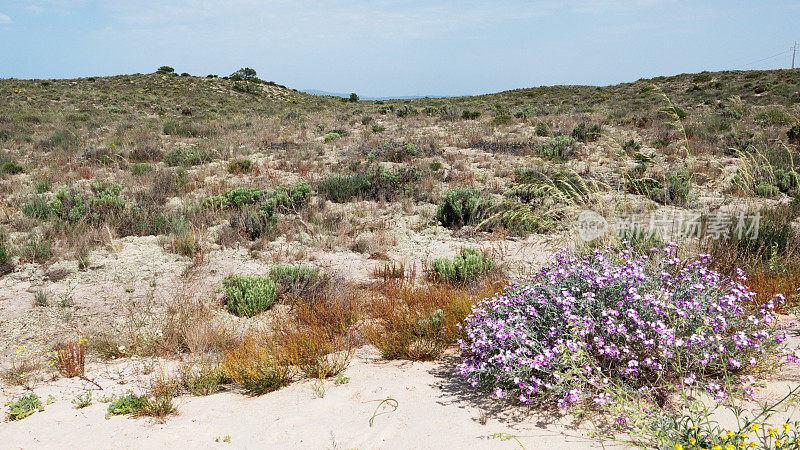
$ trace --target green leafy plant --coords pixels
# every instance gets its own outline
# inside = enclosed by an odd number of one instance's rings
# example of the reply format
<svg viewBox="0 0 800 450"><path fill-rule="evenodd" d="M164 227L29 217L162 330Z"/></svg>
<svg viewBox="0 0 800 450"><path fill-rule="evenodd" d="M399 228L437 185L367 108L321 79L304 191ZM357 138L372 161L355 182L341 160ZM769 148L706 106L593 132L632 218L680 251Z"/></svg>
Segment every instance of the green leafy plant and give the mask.
<svg viewBox="0 0 800 450"><path fill-rule="evenodd" d="M7 420L14 421L23 419L38 411L43 411L44 408L40 399L36 394L32 393L22 397L15 401L10 402L5 405L9 407L9 410L6 416Z"/></svg>
<svg viewBox="0 0 800 450"><path fill-rule="evenodd" d="M226 305L229 311L238 316L252 317L270 308L274 302L276 297L276 287L275 283L272 279L264 277L234 275L230 275L224 279L223 284Z"/></svg>
<svg viewBox="0 0 800 450"><path fill-rule="evenodd" d="M431 261L430 268L432 278L441 282L460 284L469 283L483 276L487 275L496 269L496 264L490 256L474 248L468 247L462 247L459 254L455 256L452 260L447 258L438 258Z"/></svg>

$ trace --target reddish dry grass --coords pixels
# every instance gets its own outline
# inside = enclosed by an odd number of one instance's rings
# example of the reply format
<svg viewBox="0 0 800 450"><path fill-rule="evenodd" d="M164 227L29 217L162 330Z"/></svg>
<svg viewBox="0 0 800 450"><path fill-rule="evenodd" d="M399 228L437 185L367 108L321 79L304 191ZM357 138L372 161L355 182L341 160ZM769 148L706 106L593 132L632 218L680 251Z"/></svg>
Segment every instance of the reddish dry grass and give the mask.
<svg viewBox="0 0 800 450"><path fill-rule="evenodd" d="M800 301L800 271L787 269L782 271L777 271L763 270L748 274L745 284L751 291L755 293L755 300L758 305L766 304L778 294L784 295L786 299L786 303L782 306L776 305L778 312L785 313L789 308L797 306Z"/></svg>
<svg viewBox="0 0 800 450"><path fill-rule="evenodd" d="M85 357L85 347L83 342L73 342L71 343L58 345L56 350L58 366L61 373L66 377L70 378L84 375Z"/></svg>
<svg viewBox="0 0 800 450"><path fill-rule="evenodd" d="M496 279L489 279L472 289L443 284L423 285L417 286L407 282L389 282L382 285L375 291L367 307L368 315L373 319L365 328L365 334L368 341L379 349L387 359L431 360L437 358L464 335L459 326L467 316L476 302L501 290L505 284L504 280Z"/></svg>

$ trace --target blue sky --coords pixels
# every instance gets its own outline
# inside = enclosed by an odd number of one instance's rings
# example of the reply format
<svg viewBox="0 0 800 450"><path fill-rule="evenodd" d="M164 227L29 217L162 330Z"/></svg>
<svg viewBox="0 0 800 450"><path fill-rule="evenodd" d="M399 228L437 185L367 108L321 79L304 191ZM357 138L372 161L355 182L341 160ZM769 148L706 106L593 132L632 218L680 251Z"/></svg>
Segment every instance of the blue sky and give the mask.
<svg viewBox="0 0 800 450"><path fill-rule="evenodd" d="M524 87L558 84L609 84L648 77L706 70L787 67L791 62L790 45L800 38L800 0L582 0L406 1L392 0L0 0L0 78L57 78L151 72L164 63L194 75L228 74L245 65L256 69L260 77L296 88L358 93L363 96L436 95L469 95Z"/></svg>

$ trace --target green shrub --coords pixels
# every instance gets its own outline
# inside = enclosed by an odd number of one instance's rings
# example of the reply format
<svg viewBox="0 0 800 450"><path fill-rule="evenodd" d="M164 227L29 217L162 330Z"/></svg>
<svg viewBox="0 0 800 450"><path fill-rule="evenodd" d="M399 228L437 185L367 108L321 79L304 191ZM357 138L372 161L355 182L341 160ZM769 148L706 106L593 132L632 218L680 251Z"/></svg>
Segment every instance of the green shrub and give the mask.
<svg viewBox="0 0 800 450"><path fill-rule="evenodd" d="M478 111L463 110L462 114L462 118L468 120L472 120L476 119L480 117L481 113Z"/></svg>
<svg viewBox="0 0 800 450"><path fill-rule="evenodd" d="M199 149L178 147L171 150L164 154L163 161L169 166L192 166L201 164L211 160L211 154L206 150Z"/></svg>
<svg viewBox="0 0 800 450"><path fill-rule="evenodd" d="M403 144L402 149L404 153L410 156L416 156L418 153L418 148L416 144L412 143L408 143L404 145Z"/></svg>
<svg viewBox="0 0 800 450"><path fill-rule="evenodd" d="M156 73L161 74L169 74L174 72L176 70L172 67L168 66L162 66L157 69Z"/></svg>
<svg viewBox="0 0 800 450"><path fill-rule="evenodd" d="M249 173L251 170L252 162L248 159L242 159L244 160L239 160L229 163L227 169L229 173L236 174L240 174Z"/></svg>
<svg viewBox="0 0 800 450"><path fill-rule="evenodd" d="M141 176L145 175L153 170L152 166L148 164L142 163L135 163L131 165L131 173L134 175Z"/></svg>
<svg viewBox="0 0 800 450"><path fill-rule="evenodd" d="M167 120L163 126L163 133L167 135L197 138L195 137L206 137L211 135L212 133L210 128L189 121Z"/></svg>
<svg viewBox="0 0 800 450"><path fill-rule="evenodd" d="M306 299L312 295L315 288L323 286L328 279L320 273L319 269L303 265L279 265L271 267L269 277L280 287L281 295L291 294L294 297Z"/></svg>
<svg viewBox="0 0 800 450"><path fill-rule="evenodd" d="M797 145L800 145L800 122L796 122L787 132L787 137L790 143Z"/></svg>
<svg viewBox="0 0 800 450"><path fill-rule="evenodd" d="M761 111L754 115L753 119L756 124L762 126L787 126L792 124L795 120L789 113L782 108L772 107Z"/></svg>
<svg viewBox="0 0 800 450"><path fill-rule="evenodd" d="M229 311L238 316L252 317L270 308L274 302L276 297L276 285L272 279L264 277L229 275L223 282L226 305Z"/></svg>
<svg viewBox="0 0 800 450"><path fill-rule="evenodd" d="M571 135L575 140L583 142L590 142L595 141L600 138L601 128L601 124L593 124L589 126L585 123L581 123L573 129Z"/></svg>
<svg viewBox="0 0 800 450"><path fill-rule="evenodd" d="M9 406L9 411L6 416L7 420L14 421L23 419L31 415L37 411L43 411L44 409L41 401L37 395L33 393L22 397L16 401L9 402L6 406Z"/></svg>
<svg viewBox="0 0 800 450"><path fill-rule="evenodd" d="M430 266L431 275L437 281L456 284L465 284L476 280L480 277L484 276L496 269L496 265L493 259L489 256L474 248L468 247L462 247L460 253L451 260L447 258L437 258L431 261Z"/></svg>
<svg viewBox="0 0 800 450"><path fill-rule="evenodd" d="M541 155L545 157L557 159L566 159L572 156L573 144L575 143L575 139L565 136L557 136L552 138L548 138L543 144L541 144L538 150Z"/></svg>
<svg viewBox="0 0 800 450"><path fill-rule="evenodd" d="M496 126L503 125L507 125L511 123L512 123L512 118L510 115L504 114L505 115L500 115L496 117L492 120L491 124Z"/></svg>
<svg viewBox="0 0 800 450"><path fill-rule="evenodd" d="M538 136L543 137L550 136L550 130L547 124L543 122L538 122L535 129L535 134Z"/></svg>
<svg viewBox="0 0 800 450"><path fill-rule="evenodd" d="M133 393L130 393L126 395L115 399L109 404L107 411L107 416L122 415L132 415L139 414L147 407L147 396L140 396Z"/></svg>
<svg viewBox="0 0 800 450"><path fill-rule="evenodd" d="M23 167L12 161L4 162L0 165L0 175L5 174L12 175L20 173L24 171Z"/></svg>
<svg viewBox="0 0 800 450"><path fill-rule="evenodd" d="M418 179L418 174L415 170L402 167L394 171L387 170L380 167L376 167L370 170L358 172L351 175L336 174L327 176L320 181L317 186L317 192L322 196L334 202L341 203L349 202L356 198L382 198L391 199L397 196L405 185Z"/></svg>
<svg viewBox="0 0 800 450"><path fill-rule="evenodd" d="M386 129L384 126L380 125L374 125L372 128L372 132L376 133L380 133L385 131Z"/></svg>
<svg viewBox="0 0 800 450"><path fill-rule="evenodd" d="M633 139L631 139L622 144L622 148L626 153L630 153L635 152L641 149L642 145L641 142L636 141Z"/></svg>
<svg viewBox="0 0 800 450"><path fill-rule="evenodd" d="M459 228L465 225L469 225L477 223L485 206L486 200L481 198L481 192L472 188L455 188L448 191L443 199L437 208L436 217L439 222L444 226L450 228Z"/></svg>
<svg viewBox="0 0 800 450"><path fill-rule="evenodd" d="M660 204L665 205L686 206L689 200L691 190L690 175L687 171L677 171L679 172L669 174L664 181L651 178L640 178L635 175L629 175L626 180L626 188L629 193L643 195Z"/></svg>
<svg viewBox="0 0 800 450"><path fill-rule="evenodd" d="M324 142L331 142L338 139L342 137L343 133L339 130L335 130L328 132L324 137Z"/></svg>

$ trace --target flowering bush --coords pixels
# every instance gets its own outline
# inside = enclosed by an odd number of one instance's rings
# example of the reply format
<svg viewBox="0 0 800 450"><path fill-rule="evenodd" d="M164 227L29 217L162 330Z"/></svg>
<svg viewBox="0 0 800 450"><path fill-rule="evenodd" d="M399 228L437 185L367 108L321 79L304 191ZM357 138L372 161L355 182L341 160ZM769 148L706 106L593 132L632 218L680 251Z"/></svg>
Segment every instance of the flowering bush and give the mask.
<svg viewBox="0 0 800 450"><path fill-rule="evenodd" d="M553 400L564 408L581 401L591 400L602 407L614 401L611 392L639 390L643 392L663 393L665 388L687 386L706 389L713 394L723 397L722 380L762 370L779 356L786 335L777 324L773 310L780 297L759 308L748 307L753 295L738 281L725 278L707 267L708 257L704 255L689 263L676 257L674 245L643 255L635 255L631 249L596 251L582 258L560 253L551 265L533 277L512 282L503 293L478 304L465 322L466 340L460 343L466 357L459 370L473 385L493 389L496 397L513 396L524 404Z"/></svg>

